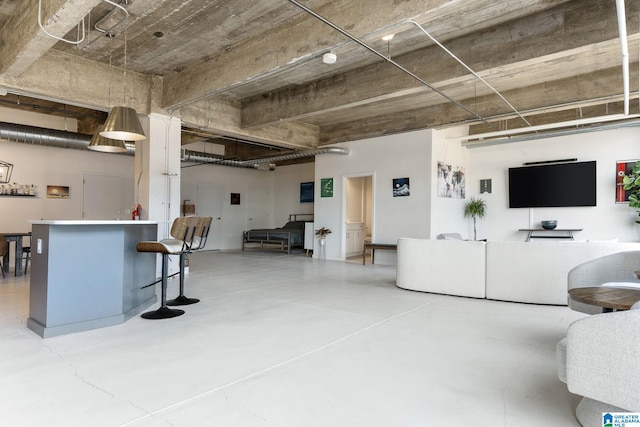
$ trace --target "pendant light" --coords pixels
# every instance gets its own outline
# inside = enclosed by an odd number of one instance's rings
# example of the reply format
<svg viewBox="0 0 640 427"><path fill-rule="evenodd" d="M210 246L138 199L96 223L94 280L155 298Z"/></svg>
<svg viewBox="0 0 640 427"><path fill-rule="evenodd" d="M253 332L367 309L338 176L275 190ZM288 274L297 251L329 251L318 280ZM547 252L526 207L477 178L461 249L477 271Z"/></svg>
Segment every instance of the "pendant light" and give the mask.
<svg viewBox="0 0 640 427"><path fill-rule="evenodd" d="M87 148L91 150L96 151L112 153L122 153L127 151L124 140L119 140L107 138L102 136L100 132L103 130L103 126L101 126L92 138Z"/></svg>
<svg viewBox="0 0 640 427"><path fill-rule="evenodd" d="M122 106L117 106L112 108L108 116L100 135L109 139L124 141L138 141L146 139L142 126L137 113L133 108ZM127 33L125 28L124 37L124 65L123 88L123 104L126 104L125 100L126 96L126 82L127 60Z"/></svg>

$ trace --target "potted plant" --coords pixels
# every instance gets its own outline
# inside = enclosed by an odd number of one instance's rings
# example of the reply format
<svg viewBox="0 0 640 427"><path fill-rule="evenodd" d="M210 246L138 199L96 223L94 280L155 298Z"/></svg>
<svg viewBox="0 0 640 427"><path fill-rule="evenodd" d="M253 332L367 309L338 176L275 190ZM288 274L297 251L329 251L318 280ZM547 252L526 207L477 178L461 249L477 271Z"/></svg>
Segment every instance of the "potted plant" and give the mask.
<svg viewBox="0 0 640 427"><path fill-rule="evenodd" d="M631 173L624 176L622 180L623 188L626 191L630 191L629 200L629 206L636 209L640 216L640 162L637 162L633 167ZM640 220L636 220L635 222L640 224Z"/></svg>
<svg viewBox="0 0 640 427"><path fill-rule="evenodd" d="M484 200L480 199L475 199L473 196L465 206L464 215L466 217L472 217L473 221L474 241L477 240L477 233L476 222L478 218L484 218L486 214L486 204Z"/></svg>
<svg viewBox="0 0 640 427"><path fill-rule="evenodd" d="M315 231L315 234L321 238L319 239L325 239L328 234L332 233L332 231L330 229L323 227Z"/></svg>

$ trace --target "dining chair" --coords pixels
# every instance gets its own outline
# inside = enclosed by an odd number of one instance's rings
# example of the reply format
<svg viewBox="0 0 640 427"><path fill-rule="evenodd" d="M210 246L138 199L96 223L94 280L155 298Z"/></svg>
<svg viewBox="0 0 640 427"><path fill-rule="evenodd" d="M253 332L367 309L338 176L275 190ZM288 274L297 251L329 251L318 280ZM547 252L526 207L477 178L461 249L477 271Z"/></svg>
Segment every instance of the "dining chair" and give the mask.
<svg viewBox="0 0 640 427"><path fill-rule="evenodd" d="M22 260L25 262L24 267L23 274L26 274L28 271L29 264L31 256L31 234L25 237L28 237L29 244L25 247L23 243L22 252Z"/></svg>
<svg viewBox="0 0 640 427"><path fill-rule="evenodd" d="M5 278L4 267L2 263L2 261L3 257L7 254L9 245L8 246L8 242L4 236L4 235L0 234L0 271L2 271L2 277Z"/></svg>

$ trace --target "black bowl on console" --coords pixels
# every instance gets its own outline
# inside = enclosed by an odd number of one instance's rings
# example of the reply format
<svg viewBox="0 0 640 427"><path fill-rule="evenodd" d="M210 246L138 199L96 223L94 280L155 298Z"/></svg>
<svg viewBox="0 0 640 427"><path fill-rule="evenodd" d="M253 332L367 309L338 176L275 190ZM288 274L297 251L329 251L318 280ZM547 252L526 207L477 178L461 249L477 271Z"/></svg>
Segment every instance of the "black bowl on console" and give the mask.
<svg viewBox="0 0 640 427"><path fill-rule="evenodd" d="M543 229L550 230L552 230L556 228L557 226L557 220L545 220L540 222Z"/></svg>

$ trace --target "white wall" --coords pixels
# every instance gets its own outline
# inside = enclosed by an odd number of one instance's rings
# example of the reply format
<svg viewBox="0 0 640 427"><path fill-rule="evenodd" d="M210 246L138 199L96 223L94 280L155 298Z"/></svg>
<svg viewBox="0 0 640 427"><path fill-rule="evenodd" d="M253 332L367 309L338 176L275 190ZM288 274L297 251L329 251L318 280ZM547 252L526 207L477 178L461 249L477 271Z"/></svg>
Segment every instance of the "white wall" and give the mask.
<svg viewBox="0 0 640 427"><path fill-rule="evenodd" d="M315 228L326 227L334 232L327 238L326 259L343 260L345 255L345 228L346 212L344 203L346 178L353 176L373 175L373 205L372 240L377 243L395 243L399 237L419 237L428 238L430 234L430 212L431 180L430 175L432 131L421 131L385 137L381 137L346 143L338 145L350 149L350 155L326 155L316 157L315 174ZM411 193L409 197L393 197L393 178L406 178L410 178L410 189ZM322 178L334 178L334 193L332 198L321 198L319 185ZM376 261L383 263L396 257L379 250L376 254Z"/></svg>
<svg viewBox="0 0 640 427"><path fill-rule="evenodd" d="M471 220L464 217L464 207L474 193L475 187L475 181L470 180L469 152L459 143L446 142L446 137L455 137L467 133L467 127L451 129L441 131L433 131L432 137L433 141L432 146L431 172L429 175L431 179L431 221L430 238L435 239L438 234L445 233L460 233L465 239L473 239L473 229ZM437 165L439 161L445 164L464 168L465 178L466 197L463 199L439 197L437 190ZM484 238L479 229L478 239Z"/></svg>
<svg viewBox="0 0 640 427"><path fill-rule="evenodd" d="M479 233L491 240L522 240L526 237L523 232L517 232L519 228L539 227L542 219L558 219L558 228L583 228L583 231L575 235L576 239L605 239L618 238L622 241L639 241L638 225L634 222L638 217L635 211L626 204L615 204L616 161L640 159L640 128L623 128L615 130L580 134L576 135L469 149L470 169L470 186L474 191L469 195L479 195L479 179L492 179L492 194L483 193L481 197L487 202L487 218L479 221ZM521 166L525 162L575 158L579 161L597 160L597 207L590 207L515 209L508 209L508 168Z"/></svg>
<svg viewBox="0 0 640 427"><path fill-rule="evenodd" d="M313 213L313 203L299 203L300 182L313 181L313 163L306 164L278 167L273 171L268 171L210 165L202 165L190 167L184 163L181 173L181 201L187 199L196 204L196 214L203 216L213 215L214 219L207 246L210 249L232 250L241 248L243 231L253 228L263 228L282 227L287 221L290 213ZM203 189L208 190L210 194L215 194L218 200L214 201L198 202L199 187L201 194ZM240 193L240 205L230 205L230 193ZM257 209L251 209L256 203L260 203ZM208 206L206 211L203 206Z"/></svg>
<svg viewBox="0 0 640 427"><path fill-rule="evenodd" d="M315 166L313 162L301 164L281 167L277 167L275 171L271 172L273 176L274 222L272 225L279 227L285 224L288 219L290 214L314 214L314 203L300 203L300 184L304 182L314 182L314 176Z"/></svg>
<svg viewBox="0 0 640 427"><path fill-rule="evenodd" d="M134 196L134 157L130 156L78 150L36 146L28 144L0 141L0 159L14 165L11 181L20 184L35 184L37 191L37 197L0 197L0 217L2 221L0 231L13 232L30 231L31 227L27 221L33 219L81 219L83 202L83 174L92 174L124 177L125 182L124 199L125 208L132 208ZM70 195L69 199L51 199L46 197L46 185L70 186Z"/></svg>

